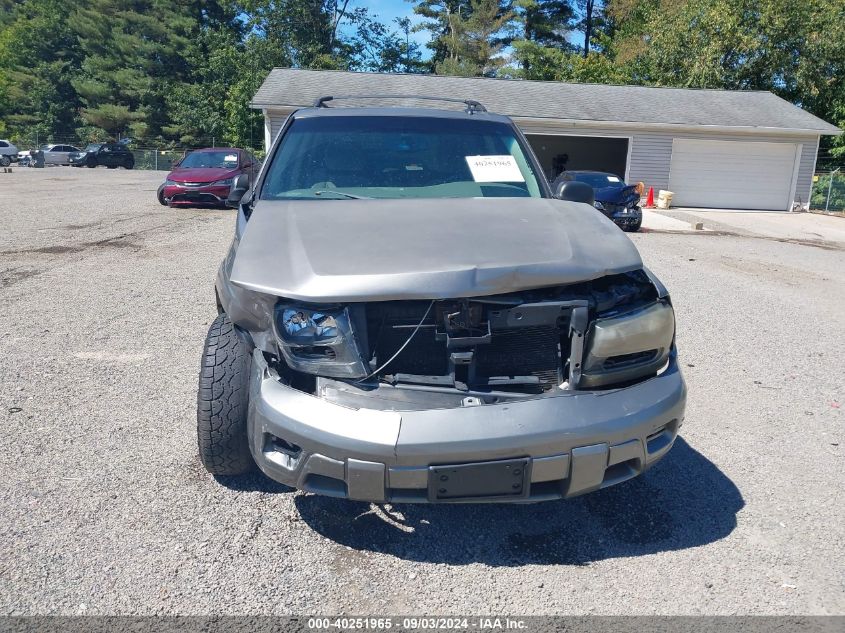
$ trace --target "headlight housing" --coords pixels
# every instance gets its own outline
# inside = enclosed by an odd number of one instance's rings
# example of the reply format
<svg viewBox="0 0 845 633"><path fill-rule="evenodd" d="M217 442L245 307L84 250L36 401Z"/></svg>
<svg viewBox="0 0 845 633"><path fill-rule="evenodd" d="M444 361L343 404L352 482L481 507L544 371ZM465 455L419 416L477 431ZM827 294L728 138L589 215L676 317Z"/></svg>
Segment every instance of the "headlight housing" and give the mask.
<svg viewBox="0 0 845 633"><path fill-rule="evenodd" d="M366 367L358 349L348 309L336 306L328 307L279 304L275 310L275 331L279 347L287 363L292 369L310 374L346 378L361 378L367 375Z"/></svg>
<svg viewBox="0 0 845 633"><path fill-rule="evenodd" d="M167 186L171 186L179 184L177 182L172 180L167 179L164 181L164 185Z"/></svg>
<svg viewBox="0 0 845 633"><path fill-rule="evenodd" d="M593 206L597 209L603 211L605 210L605 207L602 202L598 201L594 201Z"/></svg>
<svg viewBox="0 0 845 633"><path fill-rule="evenodd" d="M598 387L633 380L654 374L666 364L674 340L675 328L674 312L670 303L664 299L655 303L619 315L595 320L589 329L585 351L580 387Z"/></svg>
<svg viewBox="0 0 845 633"><path fill-rule="evenodd" d="M228 179L219 180L212 183L213 185L218 186L231 186L233 183L234 178L226 178Z"/></svg>

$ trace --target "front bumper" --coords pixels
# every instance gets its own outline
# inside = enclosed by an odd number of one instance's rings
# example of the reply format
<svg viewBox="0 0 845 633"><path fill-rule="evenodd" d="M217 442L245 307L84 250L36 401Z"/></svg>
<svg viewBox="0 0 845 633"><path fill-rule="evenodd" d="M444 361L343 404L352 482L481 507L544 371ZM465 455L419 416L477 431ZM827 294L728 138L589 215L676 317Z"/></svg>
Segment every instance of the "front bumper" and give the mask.
<svg viewBox="0 0 845 633"><path fill-rule="evenodd" d="M624 210L617 211L610 213L608 217L616 224L621 227L634 226L642 221L642 212L640 207L632 207Z"/></svg>
<svg viewBox="0 0 845 633"><path fill-rule="evenodd" d="M634 477L658 461L672 446L684 416L686 387L674 357L666 370L659 376L630 387L608 391L561 392L558 396L479 406L415 411L387 411L344 407L286 386L270 375L262 353L254 351L250 384L249 424L250 446L260 470L276 481L314 493L373 502L428 502L430 466L465 464L528 457L529 485L523 496L497 500L528 502L570 497L613 485ZM483 497L460 501L487 501Z"/></svg>
<svg viewBox="0 0 845 633"><path fill-rule="evenodd" d="M196 187L183 186L178 185L166 185L163 191L164 198L171 204L176 205L188 205L201 204L224 205L229 193L230 186L226 185L208 185Z"/></svg>

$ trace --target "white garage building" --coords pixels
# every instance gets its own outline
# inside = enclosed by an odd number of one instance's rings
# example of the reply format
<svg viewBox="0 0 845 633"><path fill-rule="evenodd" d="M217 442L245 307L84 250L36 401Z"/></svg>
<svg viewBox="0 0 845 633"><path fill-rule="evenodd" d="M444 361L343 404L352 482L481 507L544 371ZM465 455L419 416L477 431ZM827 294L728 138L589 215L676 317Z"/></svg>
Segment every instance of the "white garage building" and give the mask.
<svg viewBox="0 0 845 633"><path fill-rule="evenodd" d="M329 95L414 95L478 100L491 111L511 116L524 132L546 171L550 173L555 156L567 155L566 169L591 169L615 173L627 180L675 192L673 206L738 209L789 210L793 202L808 203L820 136L841 134L841 130L768 92L682 89L399 74L359 73L278 68L271 71L251 103L265 114L265 145L269 147L288 114L297 108L311 106L318 97ZM401 100L383 101L344 101L344 105L403 104ZM430 108L437 102L422 102Z"/></svg>

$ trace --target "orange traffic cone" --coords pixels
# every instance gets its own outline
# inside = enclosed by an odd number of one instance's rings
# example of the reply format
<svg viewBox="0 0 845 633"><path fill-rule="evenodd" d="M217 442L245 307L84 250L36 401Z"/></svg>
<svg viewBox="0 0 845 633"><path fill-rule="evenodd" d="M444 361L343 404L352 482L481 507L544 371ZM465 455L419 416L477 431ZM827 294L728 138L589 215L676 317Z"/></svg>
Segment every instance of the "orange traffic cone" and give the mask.
<svg viewBox="0 0 845 633"><path fill-rule="evenodd" d="M655 208L654 195L654 191L653 187L649 187L646 203L644 208Z"/></svg>

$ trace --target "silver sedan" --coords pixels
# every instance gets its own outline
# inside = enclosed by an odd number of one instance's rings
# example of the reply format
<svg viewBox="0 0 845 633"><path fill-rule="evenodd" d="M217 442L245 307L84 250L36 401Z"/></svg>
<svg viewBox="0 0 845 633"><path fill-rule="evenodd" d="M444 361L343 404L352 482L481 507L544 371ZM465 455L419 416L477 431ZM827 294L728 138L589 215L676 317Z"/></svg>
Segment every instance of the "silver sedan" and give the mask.
<svg viewBox="0 0 845 633"><path fill-rule="evenodd" d="M52 165L70 165L70 154L79 152L81 150L73 145L55 144L48 144L40 147L39 149L44 152L44 158L45 164Z"/></svg>

